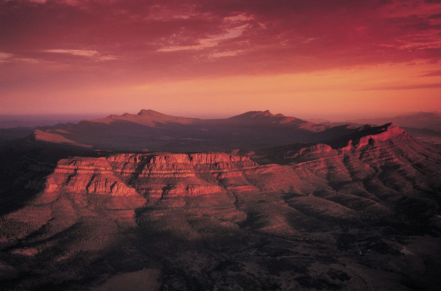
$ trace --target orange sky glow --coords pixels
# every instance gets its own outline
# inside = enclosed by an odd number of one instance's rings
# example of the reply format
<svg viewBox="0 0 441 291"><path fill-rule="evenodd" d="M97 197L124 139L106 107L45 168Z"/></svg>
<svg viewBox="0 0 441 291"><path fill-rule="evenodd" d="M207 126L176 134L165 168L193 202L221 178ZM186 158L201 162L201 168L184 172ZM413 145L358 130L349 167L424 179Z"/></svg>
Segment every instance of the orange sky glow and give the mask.
<svg viewBox="0 0 441 291"><path fill-rule="evenodd" d="M253 110L267 110L306 119L313 118L340 120L353 118L388 117L419 111L441 111L441 1L392 0L388 1L342 0L338 1L318 0L281 1L258 0L125 1L73 0L0 0L0 114L109 114L136 113L142 108L155 110L166 114L206 118L227 117Z"/></svg>

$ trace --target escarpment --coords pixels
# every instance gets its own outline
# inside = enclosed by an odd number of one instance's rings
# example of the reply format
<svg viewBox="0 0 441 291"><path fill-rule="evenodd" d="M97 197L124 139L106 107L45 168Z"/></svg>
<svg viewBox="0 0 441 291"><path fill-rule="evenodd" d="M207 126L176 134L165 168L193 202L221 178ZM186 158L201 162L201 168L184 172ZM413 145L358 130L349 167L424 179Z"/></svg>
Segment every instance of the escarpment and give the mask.
<svg viewBox="0 0 441 291"><path fill-rule="evenodd" d="M225 190L217 177L223 173L240 173L245 170L259 166L247 157L226 154L224 153L200 153L196 154L131 154L113 155L107 158L115 174L128 184L132 185L147 198L154 199L177 196L192 196L205 195L217 193L223 193L227 190Z"/></svg>
<svg viewBox="0 0 441 291"><path fill-rule="evenodd" d="M238 155L223 153L131 153L113 154L106 157L76 157L60 160L52 174L47 177L45 190L34 200L35 204L53 203L63 195L74 195L73 202L88 201L89 197L100 197L109 201L124 200L123 204L132 209L143 205L148 201L150 205L166 198L181 197L195 197L205 195L217 195L270 192L281 193L294 193L298 195L324 195L323 193L341 193L345 187L344 195L363 197L380 206L392 203L404 194L409 195L417 195L422 192L426 193L439 186L440 170L440 155L437 150L415 140L401 129L392 125L376 128L369 128L346 141L347 145L340 148L334 148L330 145L320 144L277 148L258 153L250 153L246 155ZM118 208L117 203L99 203L100 207ZM264 165L256 162L264 159L276 162Z"/></svg>
<svg viewBox="0 0 441 291"><path fill-rule="evenodd" d="M252 160L261 161L263 155L274 154L274 149L263 153L250 153L245 156L223 153L193 153L189 154L177 153L124 153L95 158L77 157L60 160L54 172L47 178L46 188L36 200L37 204L52 203L65 194L74 195L78 201L88 200L88 197L105 197L108 201L124 200L124 204L132 210L145 204L151 206L165 199L206 196L215 197L219 200L237 201L241 195L259 195L265 193L292 194L306 196L313 195L334 203L357 210L369 205L366 209L390 214L390 208L405 195L412 197L421 195L429 197L431 190L441 186L439 179L440 154L433 148L415 140L401 129L392 125L387 125L379 128L368 128L365 133L354 135L343 148L334 148L330 145L322 144L277 148L278 160L283 160L283 164L272 163L263 165ZM118 208L117 203L100 203L100 207Z"/></svg>
<svg viewBox="0 0 441 291"><path fill-rule="evenodd" d="M78 157L76 158L60 160L55 168L54 173L49 176L46 182L47 186L43 194L38 202L45 203L52 201L62 192L71 192L91 194L117 196L136 196L138 195L135 189L129 187L114 175L114 172L105 158L88 158Z"/></svg>
<svg viewBox="0 0 441 291"><path fill-rule="evenodd" d="M320 280L316 272L308 271L312 259L334 283L333 278L336 266L352 276L344 282L356 289L364 282L358 267L364 262L361 254L366 254L366 264L371 264L374 254L381 263L407 255L395 239L388 239L390 231L430 229L440 230L441 154L438 149L414 139L400 128L388 125L375 128L367 127L356 130L353 134L321 143L306 143L281 146L258 151L233 151L238 154L213 152L197 153L124 153L88 152L89 156L63 154L54 165L41 163L38 155L26 157L26 164L16 166L16 170L33 172L19 182L38 191L19 208L0 217L0 245L5 253L4 258L14 266L21 266L13 260L31 262L32 266L24 271L44 265L50 277L55 267L62 266L66 277L72 276L70 270L75 269L75 276L85 269L96 275L94 284L100 280L102 273L127 272L160 264L162 273L180 266L180 274L195 275L184 265L195 260L191 267L206 263L207 273L198 273L212 280L212 276L230 268L232 261L245 260L249 266L257 266L259 273L248 278L283 278L273 274L274 267L283 262L281 270L298 270ZM234 272L250 275L239 270L244 266L235 265ZM409 269L400 268L395 274L404 274ZM213 264L206 259L216 253ZM116 255L118 263L110 263ZM377 272L385 270L382 264ZM195 253L185 253L192 248Z"/></svg>
<svg viewBox="0 0 441 291"><path fill-rule="evenodd" d="M239 226L243 224L276 234L295 233L302 221L312 219L334 219L345 221L372 219L381 219L401 213L422 220L430 219L438 210L439 193L437 189L441 189L441 155L438 150L416 140L399 128L388 125L380 128L369 128L343 141L346 145L336 148L333 144L293 145L240 155L223 153L124 153L98 157L73 157L59 160L53 172L46 177L45 188L23 208L4 217L7 222L19 226L21 230L16 238L22 238L38 230L46 237L67 229L86 219L106 224L110 232L115 232L114 226L143 224L158 221L158 217L168 217L174 210L183 209L198 218L202 212L216 220ZM15 236L12 227L8 235ZM257 201L266 201L263 205Z"/></svg>

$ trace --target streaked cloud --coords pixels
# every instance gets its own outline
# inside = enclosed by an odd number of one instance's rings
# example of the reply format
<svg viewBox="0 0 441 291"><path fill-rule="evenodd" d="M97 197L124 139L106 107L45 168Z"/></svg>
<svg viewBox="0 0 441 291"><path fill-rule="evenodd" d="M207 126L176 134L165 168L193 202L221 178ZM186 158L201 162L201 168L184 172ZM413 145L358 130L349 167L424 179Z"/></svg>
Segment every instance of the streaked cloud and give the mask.
<svg viewBox="0 0 441 291"><path fill-rule="evenodd" d="M223 19L219 25L221 32L216 34L211 34L207 37L195 40L195 44L189 45L171 45L159 48L158 51L161 52L168 52L184 50L199 50L207 48L213 48L218 46L220 42L228 40L232 40L241 36L246 29L250 26L247 22L252 18L239 14L240 15L231 16L223 18ZM179 36L177 39L175 34L172 36L175 42L179 42Z"/></svg>
<svg viewBox="0 0 441 291"><path fill-rule="evenodd" d="M207 38L197 40L197 44L188 46L172 46L164 47L157 50L160 52L168 52L184 50L198 50L215 47L221 42L227 40L233 39L239 37L248 26L249 25L242 25L226 30L223 34L213 35Z"/></svg>
<svg viewBox="0 0 441 291"><path fill-rule="evenodd" d="M5 62L11 59L12 58L12 54L4 53L0 52L0 63Z"/></svg>
<svg viewBox="0 0 441 291"><path fill-rule="evenodd" d="M93 57L98 55L98 52L93 50L75 50L57 49L53 49L49 50L45 50L45 52L51 53L64 54L68 54L76 56L89 57Z"/></svg>
<svg viewBox="0 0 441 291"><path fill-rule="evenodd" d="M348 94L371 94L372 89L385 96L403 95L404 91L431 90L431 95L437 92L441 67L441 5L440 1L400 0L338 0L281 0L276 2L265 0L153 0L149 1L127 0L59 0L0 0L0 61L3 69L0 73L0 88L12 94L26 90L30 95L42 88L49 91L66 88L83 88L82 94L87 95L93 86L102 86L95 91L105 92L109 84L123 88L149 83L189 80L237 78L244 76L260 76L267 77L283 75L333 74L340 69L370 73L365 82L356 86L347 79ZM285 95L312 94L312 88L303 89L297 92L286 90ZM432 77L425 85L413 80L414 76ZM384 73L384 83L376 79L377 73L371 73L376 69ZM250 88L240 89L247 92L253 90L252 82L246 83ZM393 67L405 68L407 74L402 74ZM365 90L356 91L357 88L369 88ZM249 96L260 94L253 92Z"/></svg>
<svg viewBox="0 0 441 291"><path fill-rule="evenodd" d="M256 74L302 72L360 65L411 62L420 59L433 61L441 58L441 43L438 39L441 29L437 16L441 14L441 4L427 1L358 1L348 0L336 1L318 0L280 1L275 5L263 0L227 1L212 0L170 1L38 1L39 5L25 1L0 1L0 51L8 53L26 52L31 58L46 57L37 55L40 51L101 60L125 60L119 66L139 66L144 73L172 77L169 73L181 71L187 77L190 70L194 76L211 75L213 70L227 75L243 74L245 69ZM232 64L216 63L214 59L230 55ZM173 53L173 62L169 61L171 56L163 52ZM172 67L179 63L179 70Z"/></svg>
<svg viewBox="0 0 441 291"><path fill-rule="evenodd" d="M425 73L425 74L418 76L421 77L432 77L441 76L441 70L433 70L435 71L430 71Z"/></svg>
<svg viewBox="0 0 441 291"><path fill-rule="evenodd" d="M243 52L242 50L238 50L234 51L227 51L215 52L211 54L210 53L210 57L214 58L227 57L231 57L236 56Z"/></svg>
<svg viewBox="0 0 441 291"><path fill-rule="evenodd" d="M441 88L441 83L434 83L430 84L425 84L405 85L399 85L383 86L368 88L362 90L364 91L376 91L391 90L395 91L396 90L407 90L426 89Z"/></svg>
<svg viewBox="0 0 441 291"><path fill-rule="evenodd" d="M50 50L45 50L44 52L48 53L63 54L83 57L92 58L98 61L104 61L115 60L116 58L115 56L107 55L102 55L97 52L98 51L90 50L79 50L59 49L52 49Z"/></svg>

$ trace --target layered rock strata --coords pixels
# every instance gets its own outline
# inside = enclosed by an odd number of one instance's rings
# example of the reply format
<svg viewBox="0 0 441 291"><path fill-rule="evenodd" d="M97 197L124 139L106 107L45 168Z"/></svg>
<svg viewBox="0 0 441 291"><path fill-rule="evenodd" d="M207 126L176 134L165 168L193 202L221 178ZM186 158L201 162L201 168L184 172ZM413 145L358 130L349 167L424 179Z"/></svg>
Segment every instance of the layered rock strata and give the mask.
<svg viewBox="0 0 441 291"><path fill-rule="evenodd" d="M361 215L376 216L388 215L403 203L407 205L407 201L414 201L429 215L436 207L431 192L441 187L440 154L434 149L415 140L401 129L392 125L388 125L372 135L366 135L348 142L347 146L336 150L325 143L293 149L280 149L277 154L284 164L273 164L261 165L253 161L253 154L244 156L222 153L208 153L178 154L168 153L144 154L126 153L97 158L85 157L76 157L59 161L53 173L47 177L45 190L26 208L8 216L29 225L29 220L36 222L30 229L38 228L57 217L70 217L62 220L74 223L80 218L96 212L105 212L110 215L134 219L136 208L161 206L172 207L189 205L189 198L204 197L205 207L232 207L241 212L239 222L245 220L250 209L245 204L269 192L290 207L289 211L295 210L330 217L353 217ZM287 228L292 227L285 222Z"/></svg>
<svg viewBox="0 0 441 291"><path fill-rule="evenodd" d="M240 274L240 282L247 277L252 282L283 282L282 272L288 280L311 284L325 277L339 287L347 283L349 289L365 289L369 275L359 273L360 264L372 266L374 252L380 264L376 272L385 276L395 275L405 277L414 270L413 260L407 263L402 259L409 251L401 253L394 248L405 247L394 240L387 241L379 230L383 224L386 230L400 231L395 225L426 227L440 225L439 212L441 181L441 154L438 149L417 141L397 127L388 125L378 128L362 129L349 138L322 144L286 146L242 155L222 153L122 153L99 157L73 157L60 160L43 182L44 189L23 207L0 218L0 247L3 251L0 263L12 270L16 267L22 279L8 281L16 290L36 286L40 289L59 281L61 289L72 282L100 284L104 274L133 271L162 264L163 283L180 276L169 276L169 272L181 264L179 274L189 274L188 278L200 280L204 271L198 270L196 278L189 267L210 270L207 281L212 283L217 274L229 274ZM51 165L41 164L29 159L29 170L46 172ZM343 283L334 275L336 268L349 274ZM185 258L177 258L190 246L197 250ZM395 259L395 271L381 264ZM242 263L230 271L229 266L236 261ZM280 266L280 275L273 275L275 266ZM363 262L360 253L372 254ZM215 260L204 260L204 251ZM319 272L314 271L312 264L317 265ZM420 276L428 270L420 268Z"/></svg>

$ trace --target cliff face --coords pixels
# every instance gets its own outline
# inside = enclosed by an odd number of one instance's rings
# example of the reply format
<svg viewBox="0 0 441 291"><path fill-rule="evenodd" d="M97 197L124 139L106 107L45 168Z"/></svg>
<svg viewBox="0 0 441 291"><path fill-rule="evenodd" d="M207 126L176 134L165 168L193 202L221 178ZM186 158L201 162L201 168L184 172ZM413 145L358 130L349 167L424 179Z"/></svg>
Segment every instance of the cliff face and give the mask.
<svg viewBox="0 0 441 291"><path fill-rule="evenodd" d="M46 184L46 188L43 194L40 198L39 202L46 203L54 201L59 196L61 192L68 192L103 195L132 197L130 196L139 196L135 189L129 187L114 175L112 169L106 159L102 158L86 158L78 157L72 159L64 160L60 160L57 165L53 174L48 177Z"/></svg>
<svg viewBox="0 0 441 291"><path fill-rule="evenodd" d="M378 249L375 260L370 257L366 264L394 260L397 277L412 269L395 256L397 243L393 240L388 241L375 229L381 224L391 228L401 223L406 227L441 225L438 217L441 185L441 154L439 150L416 140L399 128L390 125L379 128L369 128L337 143L342 147L335 147L336 143L288 146L240 155L221 153L123 153L100 157L73 157L59 160L52 172L42 182L44 189L21 209L0 217L0 247L6 246L8 256L34 262L30 269L34 269L44 263L47 272L41 282L50 282L53 269L63 265L65 271L59 270L67 280L76 280L77 276L89 277L80 271L95 262L88 270L100 277L102 268L110 268L103 273L151 267L145 261L162 262L165 272L170 268L180 268L179 274L185 274L201 264L212 273L206 274L209 284L221 284L223 279L213 279L229 270L229 265L220 265L219 257L227 257L229 262L244 261L243 265L235 266L234 270L252 281L261 276L274 279L274 266L284 262L286 268L310 275L309 283L325 278L337 286L343 284L332 275L336 268L354 278L344 284L354 289L364 285L369 276L360 274L359 264L364 264L358 256L351 253L354 249L371 250L372 254ZM314 268L299 253L311 255L323 274L307 270ZM29 168L35 171L47 171L50 165L36 164L31 159ZM258 267L259 272L251 276L249 272L240 271L245 265ZM196 252L185 255L182 250L194 244ZM220 250L227 250L215 259L207 258ZM109 262L114 254L119 254L117 263ZM377 271L381 273L389 267L381 265ZM301 278L296 275L288 275L286 283L293 278ZM175 251L184 257L173 257L170 253ZM276 276L279 283L286 279L282 276ZM323 263L324 258L332 258L331 268L327 259ZM375 245L369 243L376 234ZM355 264L343 258L351 257ZM274 255L278 260L269 261ZM204 247L208 253L201 254Z"/></svg>
<svg viewBox="0 0 441 291"><path fill-rule="evenodd" d="M103 211L127 209L131 211L144 205L154 206L160 203L171 206L186 205L185 199L202 196L212 200L213 206L233 203L239 199L241 195L259 195L270 192L279 195L296 194L294 195L320 197L324 206L330 209L343 206L347 213L367 207L376 213L390 214L391 205L396 204L403 196L418 197L427 192L441 187L440 156L436 150L415 140L398 127L388 126L375 134L367 135L349 141L346 147L335 149L325 143L288 150L278 150L278 154L286 165L274 164L260 165L250 159L254 156L242 156L223 153L202 153L184 154L176 153L140 154L128 153L96 158L78 157L60 160L54 171L47 179L45 190L34 200L33 205L50 205L67 197L71 204L76 207ZM288 201L297 204L298 197Z"/></svg>
<svg viewBox="0 0 441 291"><path fill-rule="evenodd" d="M10 233L5 232L5 236L14 236L18 239L24 237L46 225L54 225L46 228L44 237L52 235L56 232L71 227L86 217L107 217L120 223L134 223L136 209L144 206L148 202L151 206L163 199L204 196L214 195L221 204L231 204L232 198L220 181L239 175L245 170L259 166L246 157L217 153L202 153L200 154L118 154L107 157L77 157L60 160L52 173L47 177L44 190L26 207L7 216L6 221L20 224L20 232L11 228Z"/></svg>
<svg viewBox="0 0 441 291"><path fill-rule="evenodd" d="M201 153L199 154L163 154L159 155L137 154L128 154L109 156L108 161L115 174L127 183L132 185L148 199L158 199L166 197L207 195L218 193L225 193L226 190L221 186L217 177L223 173L238 173L247 169L259 166L250 160L249 158L221 153Z"/></svg>

